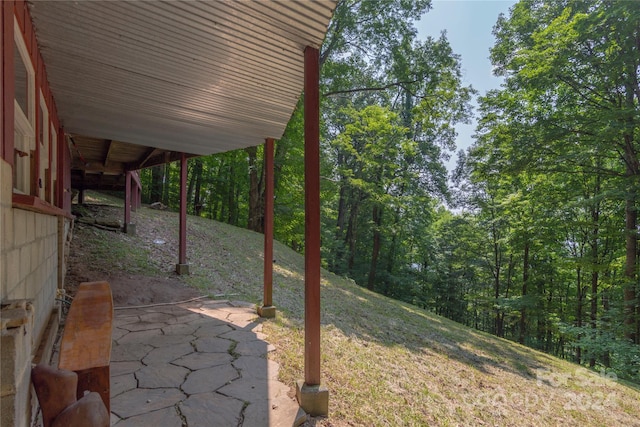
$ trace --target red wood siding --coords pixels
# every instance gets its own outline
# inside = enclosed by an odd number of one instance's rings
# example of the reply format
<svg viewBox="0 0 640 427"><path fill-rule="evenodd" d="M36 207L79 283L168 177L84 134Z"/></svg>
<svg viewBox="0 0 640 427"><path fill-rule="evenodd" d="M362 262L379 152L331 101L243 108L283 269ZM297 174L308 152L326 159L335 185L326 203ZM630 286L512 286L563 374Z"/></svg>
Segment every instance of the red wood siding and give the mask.
<svg viewBox="0 0 640 427"><path fill-rule="evenodd" d="M0 158L5 158L5 146L4 123L4 91L0 90ZM0 4L0 47L4 53L4 7ZM0 89L3 88L4 86L4 67L2 58L0 58Z"/></svg>
<svg viewBox="0 0 640 427"><path fill-rule="evenodd" d="M14 27L14 22L13 3L10 1L4 1L1 6L3 23L2 28L2 117L3 124L2 147L2 156L9 164L13 166L14 140L14 100L15 96L14 77L13 37Z"/></svg>
<svg viewBox="0 0 640 427"><path fill-rule="evenodd" d="M32 172L37 183L40 171L40 146L38 137L40 132L40 93L41 91L49 114L49 122L43 125L48 127L42 131L49 133L51 123L57 131L57 159L52 158L52 150L49 149L49 170L51 162L57 161L57 188L56 192L57 196L53 203L67 212L71 210L71 188L70 169L71 157L57 113L56 105L47 80L46 66L38 48L35 30L33 26L27 3L23 0L3 0L0 10L1 16L0 31L2 47L2 60L0 70L0 81L2 85L1 113L2 115L0 133L1 137L0 154L7 162L13 166L14 141L14 100L15 96L14 77L14 17L24 38L35 72L35 102L35 122L36 150Z"/></svg>

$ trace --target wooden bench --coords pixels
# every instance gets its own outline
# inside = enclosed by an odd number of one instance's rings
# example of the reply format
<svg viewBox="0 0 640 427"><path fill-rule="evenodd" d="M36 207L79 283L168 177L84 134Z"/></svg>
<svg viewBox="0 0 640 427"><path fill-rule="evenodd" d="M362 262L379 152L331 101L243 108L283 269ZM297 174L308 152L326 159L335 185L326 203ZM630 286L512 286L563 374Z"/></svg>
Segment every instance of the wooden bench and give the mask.
<svg viewBox="0 0 640 427"><path fill-rule="evenodd" d="M112 337L113 305L111 289L108 282L86 282L80 284L78 291L71 305L66 321L60 349L59 364L59 369L77 372L78 377L77 398L81 398L86 390L99 393L110 414L110 361Z"/></svg>
<svg viewBox="0 0 640 427"><path fill-rule="evenodd" d="M78 375L70 371L56 369L50 366L42 364L33 367L31 371L31 379L42 410L42 427L72 427L76 426L87 427L110 427L110 416L100 395L94 391L85 395L78 401L76 395Z"/></svg>

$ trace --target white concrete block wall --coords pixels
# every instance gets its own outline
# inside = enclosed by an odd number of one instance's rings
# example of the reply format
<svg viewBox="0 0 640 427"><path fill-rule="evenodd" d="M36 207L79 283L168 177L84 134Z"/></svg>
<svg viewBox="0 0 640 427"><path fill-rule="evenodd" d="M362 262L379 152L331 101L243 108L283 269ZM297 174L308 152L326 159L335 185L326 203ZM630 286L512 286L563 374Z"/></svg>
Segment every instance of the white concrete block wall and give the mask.
<svg viewBox="0 0 640 427"><path fill-rule="evenodd" d="M58 258L57 253L58 241L57 217L19 209L13 209L11 202L11 170L6 163L2 160L2 198L0 205L2 212L2 266L1 270L2 274L1 300L30 299L34 301L35 318L34 331L35 337L39 337L50 316L53 307L57 285L58 265Z"/></svg>
<svg viewBox="0 0 640 427"><path fill-rule="evenodd" d="M0 158L0 301L28 299L32 301L29 324L16 328L2 331L2 392L1 424L23 426L28 426L30 417L29 412L30 369L33 355L36 351L53 310L58 278L58 217L20 209L12 208L12 172L10 166ZM4 363L10 360L13 364Z"/></svg>
<svg viewBox="0 0 640 427"><path fill-rule="evenodd" d="M31 418L30 399L30 390L31 346L32 336L30 327L32 323L28 322L18 327L7 329L1 331L1 376L2 380L0 390L1 401L0 422L1 426L27 427ZM25 313L30 318L31 309Z"/></svg>
<svg viewBox="0 0 640 427"><path fill-rule="evenodd" d="M13 211L11 207L12 181L12 171L8 164L2 159L0 159L0 214L2 221L0 231L0 300L4 300L8 292L8 283L7 278L8 274L17 275L19 271L19 253L17 254L12 252L12 247L15 240L15 222L13 219Z"/></svg>
<svg viewBox="0 0 640 427"><path fill-rule="evenodd" d="M7 163L2 159L0 159L0 216L3 220L0 224L0 301L7 293L7 286L8 248L12 246L14 241L13 230L14 228L13 213L9 204L11 200L10 196L11 192L11 169Z"/></svg>
<svg viewBox="0 0 640 427"><path fill-rule="evenodd" d="M32 299L34 303L35 317L34 332L35 336L39 337L48 320L54 305L55 294L57 286L58 267L57 244L57 217L13 208L13 216L16 223L21 224L26 224L27 238L20 234L22 227L16 227L14 244L6 249L7 266L5 292L2 296L2 300L25 299Z"/></svg>

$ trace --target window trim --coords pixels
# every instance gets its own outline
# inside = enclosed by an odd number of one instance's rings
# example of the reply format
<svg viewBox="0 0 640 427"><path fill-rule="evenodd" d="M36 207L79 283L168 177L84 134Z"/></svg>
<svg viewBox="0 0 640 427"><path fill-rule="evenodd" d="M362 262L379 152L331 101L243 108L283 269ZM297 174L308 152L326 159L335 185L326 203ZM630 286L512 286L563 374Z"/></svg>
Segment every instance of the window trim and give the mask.
<svg viewBox="0 0 640 427"><path fill-rule="evenodd" d="M37 188L32 188L33 175L35 171L31 171L31 151L36 149L35 120L36 90L35 85L35 70L33 65L17 20L14 15L14 42L27 73L28 98L27 112L24 112L16 99L14 97L14 136L19 133L24 137L18 141L14 141L14 154L23 159L25 153L28 158L27 161L14 162L13 167L16 175L19 174L24 181L22 190L16 187L16 179L12 184L13 192L17 194L25 194L34 193L38 194Z"/></svg>
<svg viewBox="0 0 640 427"><path fill-rule="evenodd" d="M75 219L75 216L58 207L49 204L34 196L19 194L13 194L12 203L12 207L15 209L25 210L48 215L65 217L71 219Z"/></svg>
<svg viewBox="0 0 640 427"><path fill-rule="evenodd" d="M16 178L13 183L13 192L20 194L30 194L33 190L31 187L32 178L31 163L31 154L35 147L35 139L33 136L33 130L29 122L22 112L17 101L14 100L14 105L16 109L14 124L14 151L17 156L13 166ZM20 138L16 139L15 135L20 135Z"/></svg>
<svg viewBox="0 0 640 427"><path fill-rule="evenodd" d="M39 90L40 126L39 133L42 132L42 140L38 141L39 163L39 179L37 185L37 194L40 199L50 202L50 197L47 199L47 189L50 189L50 179L47 178L47 170L50 170L50 160L49 156L50 146L50 128L49 109L47 105L41 89ZM40 139L40 135L38 135L38 140Z"/></svg>
<svg viewBox="0 0 640 427"><path fill-rule="evenodd" d="M30 123L32 128L35 128L35 113L36 99L35 76L35 69L28 50L17 20L14 15L14 40L26 69L28 77L28 94L29 98L28 111L23 113L27 118ZM21 112L22 108L18 106Z"/></svg>

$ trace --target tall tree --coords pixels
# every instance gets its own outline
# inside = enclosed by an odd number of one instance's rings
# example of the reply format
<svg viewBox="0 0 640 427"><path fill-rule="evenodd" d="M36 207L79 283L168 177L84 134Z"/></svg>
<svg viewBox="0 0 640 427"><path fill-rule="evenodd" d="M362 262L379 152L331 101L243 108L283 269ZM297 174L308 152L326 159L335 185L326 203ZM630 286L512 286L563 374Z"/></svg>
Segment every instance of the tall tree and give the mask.
<svg viewBox="0 0 640 427"><path fill-rule="evenodd" d="M558 154L551 167L556 169L568 166L586 168L593 167L585 161L585 154L594 154L605 159L618 158L617 164L606 172L621 177L619 190L625 209L626 256L624 274L626 281L624 289L626 337L638 344L637 264L638 250L637 213L640 137L640 10L634 2L584 1L554 1L524 0L515 5L510 16L499 19L495 32L498 41L492 51L492 58L498 74L507 77L507 88L518 91L529 106L528 119L546 132L544 138L522 147L530 160L537 159L533 152Z"/></svg>
<svg viewBox="0 0 640 427"><path fill-rule="evenodd" d="M151 168L151 183L149 187L149 195L148 199L149 203L158 202L162 201L163 186L163 182L165 178L164 172L165 170L164 166L160 165Z"/></svg>
<svg viewBox="0 0 640 427"><path fill-rule="evenodd" d="M258 163L258 147L254 146L245 149L248 156L249 182L249 193L248 198L249 202L248 223L248 229L261 233L264 232L264 187L263 180L264 168Z"/></svg>
<svg viewBox="0 0 640 427"><path fill-rule="evenodd" d="M201 202L201 192L203 180L203 159L199 157L194 159L194 164L193 173L195 181L195 191L193 199L193 211L196 216L200 216L203 206Z"/></svg>

